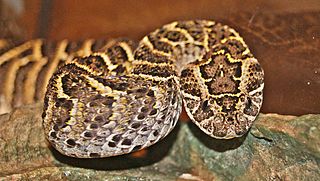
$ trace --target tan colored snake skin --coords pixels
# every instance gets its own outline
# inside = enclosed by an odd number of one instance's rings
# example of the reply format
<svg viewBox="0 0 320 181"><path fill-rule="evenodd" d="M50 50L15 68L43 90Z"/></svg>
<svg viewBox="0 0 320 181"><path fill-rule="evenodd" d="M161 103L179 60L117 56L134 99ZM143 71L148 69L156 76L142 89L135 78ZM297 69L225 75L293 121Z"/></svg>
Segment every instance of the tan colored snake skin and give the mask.
<svg viewBox="0 0 320 181"><path fill-rule="evenodd" d="M57 67L78 56L86 56L98 51L99 50L104 51L108 49L109 55L117 59L118 53L122 49L121 44L125 44L126 47L134 48L132 42L127 40L111 40L107 41L103 40L97 40L89 39L82 42L72 42L65 40L55 43L46 41L39 39L29 41L15 46L10 39L0 39L0 114L11 112L12 108L27 104L43 101L47 85L51 76L57 69ZM127 53L131 54L133 53L128 51Z"/></svg>
<svg viewBox="0 0 320 181"><path fill-rule="evenodd" d="M150 146L166 136L174 127L179 117L183 100L186 111L191 119L199 128L212 137L222 139L228 139L244 135L250 128L262 105L263 71L260 65L250 52L247 46L237 32L230 27L211 21L180 21L166 25L156 30L143 38L135 51L132 60L125 50L120 54L128 60L119 63L112 61L107 53L100 53L76 59L59 68L50 80L45 98L45 105L43 115L45 132L48 139L58 151L68 156L85 158L96 157L106 157L124 154Z"/></svg>

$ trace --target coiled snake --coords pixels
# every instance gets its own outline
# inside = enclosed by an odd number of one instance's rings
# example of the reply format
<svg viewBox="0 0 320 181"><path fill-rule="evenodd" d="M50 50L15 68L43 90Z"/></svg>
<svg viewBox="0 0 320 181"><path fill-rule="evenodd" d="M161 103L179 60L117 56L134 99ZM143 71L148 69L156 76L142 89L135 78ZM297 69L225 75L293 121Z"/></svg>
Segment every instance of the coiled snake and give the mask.
<svg viewBox="0 0 320 181"><path fill-rule="evenodd" d="M94 157L106 157L124 154L150 146L166 136L175 127L184 104L187 113L191 120L203 131L214 138L223 139L228 139L242 136L249 130L257 115L262 104L262 93L264 85L262 68L250 52L246 44L235 30L225 25L211 21L200 20L174 22L163 26L143 38L132 54L134 47L130 41L119 42L124 49L119 50L116 57L111 57L108 50L73 60L60 67L50 80L47 89L43 114L43 124L46 136L52 145L60 152L68 156L85 158Z"/></svg>

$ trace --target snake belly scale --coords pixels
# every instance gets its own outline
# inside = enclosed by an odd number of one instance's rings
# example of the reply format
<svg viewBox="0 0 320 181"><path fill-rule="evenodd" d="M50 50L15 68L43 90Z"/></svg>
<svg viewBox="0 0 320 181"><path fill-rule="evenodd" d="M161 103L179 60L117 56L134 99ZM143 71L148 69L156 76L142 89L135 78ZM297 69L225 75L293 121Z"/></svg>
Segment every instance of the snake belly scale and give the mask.
<svg viewBox="0 0 320 181"><path fill-rule="evenodd" d="M119 55L123 61L118 62L112 61L107 53L97 53L84 57L75 59L60 67L50 80L45 97L45 102L43 116L43 126L49 142L59 151L68 156L84 158L113 156L124 154L150 146L166 136L174 127L179 117L183 104L190 119L203 131L214 138L223 139L228 139L242 136L249 130L257 115L262 104L262 93L264 85L263 76L263 71L258 61L253 57L244 41L235 30L225 25L211 21L200 20L198 21L181 21L168 24L154 31L142 39L132 55L128 54L130 47L125 48Z"/></svg>

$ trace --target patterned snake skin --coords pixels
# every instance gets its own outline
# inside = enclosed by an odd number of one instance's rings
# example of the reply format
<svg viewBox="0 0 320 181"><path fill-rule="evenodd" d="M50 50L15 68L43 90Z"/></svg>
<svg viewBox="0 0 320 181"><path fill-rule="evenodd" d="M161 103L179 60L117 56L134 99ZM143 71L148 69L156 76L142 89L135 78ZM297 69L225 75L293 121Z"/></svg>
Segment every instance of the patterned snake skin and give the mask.
<svg viewBox="0 0 320 181"><path fill-rule="evenodd" d="M203 21L188 21L174 22L158 29L143 38L132 55L131 52L133 46L123 43L116 56L110 56L110 51L92 54L86 57L77 58L60 67L50 80L45 97L45 103L43 115L43 124L46 136L52 145L60 152L68 156L84 158L113 156L124 154L150 146L166 136L175 126L181 112L183 101L187 114L196 125L207 134L217 139L228 139L244 135L250 128L259 112L262 102L262 93L264 85L262 68L250 52L246 44L236 31L229 27L215 22L202 20Z"/></svg>
<svg viewBox="0 0 320 181"><path fill-rule="evenodd" d="M102 51L108 50L110 56L116 57L118 49L121 49L121 44L126 44L129 46L133 46L133 42L126 40L98 40L88 39L84 41L77 41L77 42L65 40L58 42L50 42L40 39L32 40L22 43L15 43L10 37L0 39L0 114L11 112L13 108L19 107L23 105L32 104L38 102L43 102L45 91L46 93L46 88L52 74L56 71L58 67L78 56L87 56L99 50Z"/></svg>

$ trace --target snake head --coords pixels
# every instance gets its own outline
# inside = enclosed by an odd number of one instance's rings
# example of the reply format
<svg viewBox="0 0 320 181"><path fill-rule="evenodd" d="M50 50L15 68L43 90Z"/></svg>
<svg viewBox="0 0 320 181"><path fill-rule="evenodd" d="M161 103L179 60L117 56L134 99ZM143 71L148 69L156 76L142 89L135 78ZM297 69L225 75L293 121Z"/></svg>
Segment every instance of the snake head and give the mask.
<svg viewBox="0 0 320 181"><path fill-rule="evenodd" d="M262 91L264 86L263 79L264 72L256 59L252 57L248 57L244 59L234 59L228 52L222 52L209 55L210 58L197 64L190 64L182 71L181 88L185 107L187 113L191 119L202 131L211 136L218 139L229 139L243 136L250 129L258 114L262 103L263 95Z"/></svg>

